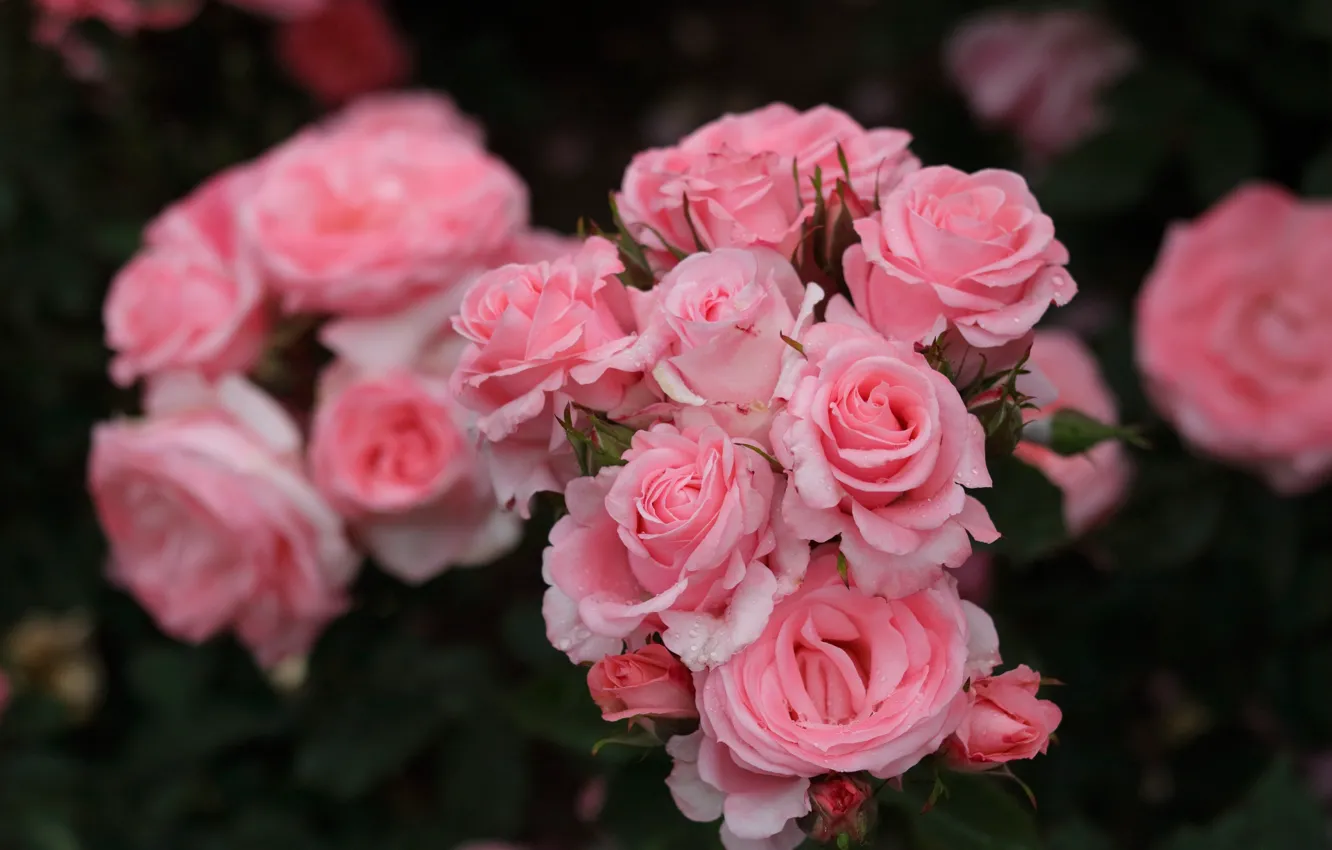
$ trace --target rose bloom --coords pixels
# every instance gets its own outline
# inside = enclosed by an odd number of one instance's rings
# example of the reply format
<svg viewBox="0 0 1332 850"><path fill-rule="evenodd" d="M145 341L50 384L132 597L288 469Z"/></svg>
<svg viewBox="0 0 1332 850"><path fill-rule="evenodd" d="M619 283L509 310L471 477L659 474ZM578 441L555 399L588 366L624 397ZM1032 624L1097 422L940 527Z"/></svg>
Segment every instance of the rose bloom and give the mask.
<svg viewBox="0 0 1332 850"><path fill-rule="evenodd" d="M972 683L973 702L946 748L949 765L956 769L985 770L1012 760L1027 759L1046 752L1050 737L1061 721L1062 713L1053 702L1036 698L1041 677L1024 664L1001 675L981 678Z"/></svg>
<svg viewBox="0 0 1332 850"><path fill-rule="evenodd" d="M354 315L385 313L455 285L479 267L527 223L526 187L508 167L463 137L407 127L388 133L354 123L304 132L270 154L258 188L242 210L242 236L267 271L287 311L324 311Z"/></svg>
<svg viewBox="0 0 1332 850"><path fill-rule="evenodd" d="M928 342L952 326L974 347L999 347L1029 332L1052 304L1065 305L1078 291L1064 267L1069 253L1055 237L1053 221L1041 211L1021 175L1002 170L983 170L970 175L947 166L925 168L908 176L883 202L879 212L854 224L860 240L843 254L844 275L857 310L882 334L901 341Z"/></svg>
<svg viewBox="0 0 1332 850"><path fill-rule="evenodd" d="M810 555L807 543L794 537L776 515L783 482L759 455L736 444L717 426L681 430L662 422L645 431L636 432L620 466L607 467L595 477L574 479L565 490L569 514L555 525L544 557L543 574L549 586L547 628L552 643L577 661L591 660L586 632L614 642L660 630L664 644L693 670L720 663L758 636L775 602L798 584ZM576 621L559 615L576 606ZM589 644L597 651L611 644L603 640Z"/></svg>
<svg viewBox="0 0 1332 850"><path fill-rule="evenodd" d="M1241 187L1194 222L1171 227L1156 264L1140 292L1137 307L1137 361L1154 404L1189 443L1210 455L1256 471L1275 489L1287 495L1307 491L1325 480L1332 467L1332 293L1325 272L1332 260L1332 203L1299 201L1281 188L1260 184Z"/></svg>
<svg viewBox="0 0 1332 850"><path fill-rule="evenodd" d="M999 537L984 507L962 488L991 486L985 464L983 427L967 410L955 387L908 344L886 341L856 321L845 301L836 298L829 308L830 321L810 328L802 340L806 361L785 409L776 418L771 432L775 456L791 472L782 513L798 534L808 540L825 541L841 535L841 548L858 583L868 591L893 596L907 595L934 583L940 566L959 567L971 553L969 535L987 543Z"/></svg>
<svg viewBox="0 0 1332 850"><path fill-rule="evenodd" d="M107 346L117 353L109 368L116 383L125 387L141 376L177 369L197 370L210 377L249 370L262 354L269 322L264 286L256 269L238 249L235 231L235 210L253 188L257 176L250 165L226 170L168 209L146 228L146 246L116 275L103 308Z"/></svg>
<svg viewBox="0 0 1332 850"><path fill-rule="evenodd" d="M343 103L359 95L400 84L411 74L412 60L408 46L390 18L381 0L329 0L321 9L285 22L278 31L276 49L283 67L294 80L321 101L331 104Z"/></svg>
<svg viewBox="0 0 1332 850"><path fill-rule="evenodd" d="M651 375L658 388L671 402L704 410L726 426L731 435L749 437L767 431L773 408L773 397L784 364L799 354L781 338L794 333L806 289L788 260L770 249L721 249L689 256L664 276L650 292L629 291L641 331L638 346L652 364ZM766 446L766 432L756 440Z"/></svg>
<svg viewBox="0 0 1332 850"><path fill-rule="evenodd" d="M601 658L591 667L588 674L589 689L605 720L612 722L636 716L687 718L697 716L691 675L687 667L661 644L650 644L634 652Z"/></svg>
<svg viewBox="0 0 1332 850"><path fill-rule="evenodd" d="M565 470L557 469L568 446L556 422L571 401L599 410L613 409L620 401L637 365L630 361L634 323L624 286L615 275L624 270L616 248L603 238L592 237L575 254L551 261L507 265L481 275L467 290L452 327L468 342L451 383L462 405L478 414L477 426L488 441L495 489L503 501L524 510L532 493L540 489L562 489Z"/></svg>
<svg viewBox="0 0 1332 850"><path fill-rule="evenodd" d="M1101 443L1082 454L1070 457L1060 456L1048 448L1029 441L1020 442L1014 453L1019 459L1038 468L1063 491L1065 524L1070 535L1079 535L1103 519L1121 503L1126 493L1131 473L1130 461L1122 443L1113 440ZM1093 356L1074 334L1060 330L1037 330L1029 361L1059 390L1055 403L1023 412L1027 421L1038 421L1062 409L1073 409L1105 423L1118 424L1117 406Z"/></svg>
<svg viewBox="0 0 1332 850"><path fill-rule="evenodd" d="M223 378L215 387L174 375L148 395L145 420L102 423L94 429L88 484L111 549L110 574L145 606L168 635L198 643L231 628L265 668L308 650L323 626L347 607L346 590L360 560L344 536L341 520L301 473L298 431L276 403L240 378Z"/></svg>
<svg viewBox="0 0 1332 850"><path fill-rule="evenodd" d="M309 456L313 480L332 505L350 521L370 553L384 568L405 581L422 582L453 566L486 564L514 546L522 533L516 517L499 510L478 456L463 431L463 413L455 408L444 380L400 371L378 375L358 374L351 363L337 362L325 372L321 385L321 399L315 413Z"/></svg>
<svg viewBox="0 0 1332 850"><path fill-rule="evenodd" d="M848 161L853 188L869 199L878 189L885 193L908 171L919 165L907 150L911 136L901 130L866 130L845 114L824 105L802 114L782 103L748 113L725 116L697 130L674 147L648 150L637 155L627 169L617 201L623 219L636 239L656 250L669 246L688 252L726 247L768 247L790 257L800 240L802 225L814 214L812 177L816 167L823 172L825 200L832 197L841 169L837 151L839 143Z"/></svg>
<svg viewBox="0 0 1332 850"><path fill-rule="evenodd" d="M1101 93L1126 73L1136 62L1133 46L1098 17L1083 11L1060 10L1037 13L1002 11L978 16L965 23L949 40L944 58L950 74L965 94L972 110L982 121L1014 130L1035 159L1043 159L1067 149L1103 127L1106 117L1100 103Z"/></svg>
<svg viewBox="0 0 1332 850"><path fill-rule="evenodd" d="M377 93L359 97L326 121L326 126L335 129L351 127L370 133L410 130L440 134L466 140L480 147L484 145L484 131L480 125L459 110L456 104L446 95L428 90L414 90Z"/></svg>
<svg viewBox="0 0 1332 850"><path fill-rule="evenodd" d="M667 783L685 816L699 821L724 816L723 839L775 839L776 846L793 847L799 842L790 830L793 820L810 812L810 779L827 774L866 771L880 778L897 777L938 748L963 719L971 701L962 687L970 675L989 671L972 657L994 655L995 647L973 646L971 619L986 615L959 599L950 579L942 577L933 585L904 598L889 600L846 585L837 571L837 550L829 545L816 552L804 583L777 606L759 638L724 664L696 677L701 732L667 744L677 763ZM992 639L993 626L977 631Z"/></svg>

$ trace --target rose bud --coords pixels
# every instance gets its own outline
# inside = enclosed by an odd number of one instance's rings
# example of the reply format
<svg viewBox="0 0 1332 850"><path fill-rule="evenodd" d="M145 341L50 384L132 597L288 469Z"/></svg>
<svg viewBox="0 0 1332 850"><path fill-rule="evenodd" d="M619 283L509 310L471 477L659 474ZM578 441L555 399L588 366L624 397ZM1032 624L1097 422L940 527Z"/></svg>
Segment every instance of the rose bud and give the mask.
<svg viewBox="0 0 1332 850"><path fill-rule="evenodd" d="M605 720L614 721L639 716L682 718L697 717L691 674L682 662L661 644L651 644L634 652L601 658L588 672L588 685L593 699L599 707Z"/></svg>
<svg viewBox="0 0 1332 850"><path fill-rule="evenodd" d="M809 838L822 843L832 842L845 833L852 842L860 842L866 839L876 820L877 812L873 789L865 780L849 775L833 774L812 781L809 791L811 812L799 821Z"/></svg>
<svg viewBox="0 0 1332 850"><path fill-rule="evenodd" d="M955 769L975 771L988 769L1012 760L1028 759L1045 752L1051 735L1061 721L1061 711L1054 703L1036 697L1041 681L1039 674L1023 664L1000 675L978 679L972 683L974 701L957 730L945 746L949 765Z"/></svg>

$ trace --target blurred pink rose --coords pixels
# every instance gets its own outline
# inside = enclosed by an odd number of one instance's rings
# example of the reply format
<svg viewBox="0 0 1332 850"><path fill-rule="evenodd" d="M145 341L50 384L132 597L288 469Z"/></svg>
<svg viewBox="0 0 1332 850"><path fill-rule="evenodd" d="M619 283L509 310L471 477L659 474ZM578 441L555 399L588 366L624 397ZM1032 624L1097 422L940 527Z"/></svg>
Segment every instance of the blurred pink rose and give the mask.
<svg viewBox="0 0 1332 850"><path fill-rule="evenodd" d="M1100 102L1101 93L1128 72L1136 60L1134 47L1098 17L1083 11L1061 10L1037 13L1001 11L978 16L965 23L948 41L945 60L951 75L964 92L974 113L984 122L1012 129L1035 158L1046 158L1071 147L1103 126L1106 118Z"/></svg>
<svg viewBox="0 0 1332 850"><path fill-rule="evenodd" d="M277 37L277 52L284 68L293 79L318 99L329 104L339 104L366 93L398 85L410 76L413 62L409 48L387 12L383 0L327 0L326 4L312 13L295 17L282 24Z"/></svg>
<svg viewBox="0 0 1332 850"><path fill-rule="evenodd" d="M685 816L699 821L724 817L723 840L778 838L779 846L794 847L799 839L789 831L793 820L810 812L809 779L827 774L866 771L881 778L896 777L939 748L964 717L970 700L963 688L972 667L971 614L948 579L901 599L888 600L845 585L838 573L836 548L829 546L817 550L801 588L779 603L758 639L727 662L696 677L701 730L693 736L672 738L667 747L677 762L667 784ZM974 651L992 655L997 648L977 645Z"/></svg>
<svg viewBox="0 0 1332 850"><path fill-rule="evenodd" d="M363 315L388 312L451 287L486 265L487 259L524 227L527 217L527 191L519 178L505 165L461 136L408 126L392 132L354 123L304 132L270 154L255 194L242 209L241 234L268 273L287 310Z"/></svg>
<svg viewBox="0 0 1332 850"><path fill-rule="evenodd" d="M301 473L299 432L275 402L238 377L224 378L214 386L180 374L162 379L146 396L146 419L104 423L95 427L89 470L90 491L111 547L110 574L152 613L163 630L180 639L198 643L231 628L262 665L271 666L289 656L306 652L326 623L346 609L346 590L360 560L344 536L341 520Z"/></svg>
<svg viewBox="0 0 1332 850"><path fill-rule="evenodd" d="M1064 267L1069 253L1055 237L1053 221L1043 213L1020 174L988 169L970 175L947 166L925 168L908 176L882 203L881 211L854 224L861 243L851 246L842 257L846 279L857 310L878 330L890 338L907 342L929 342L952 325L970 345L985 348L1001 346L1028 333L1052 304L1065 305L1078 291Z"/></svg>
<svg viewBox="0 0 1332 850"><path fill-rule="evenodd" d="M632 377L633 365L628 358L634 341L632 316L624 286L615 275L624 269L614 245L595 236L584 243L574 255L531 264L509 264L481 275L469 287L452 326L469 343L453 376L453 388L462 404L479 415L477 424L499 462L492 464L496 490L503 498L508 494L522 510L534 487L560 487L558 477L550 470L551 451L565 441L555 421L571 400L601 411L616 407Z"/></svg>
<svg viewBox="0 0 1332 850"><path fill-rule="evenodd" d="M35 0L37 19L34 36L38 42L50 46L58 46L65 38L70 27L83 20L97 20L121 34L127 34L140 29L169 29L186 23L197 13L200 6L199 0L165 0L155 3L145 3L138 0Z"/></svg>
<svg viewBox="0 0 1332 850"><path fill-rule="evenodd" d="M368 133L410 130L446 135L469 141L479 147L484 145L484 131L480 125L459 110L454 102L445 95L427 90L374 93L357 99L325 121L327 126L334 130L351 126Z"/></svg>
<svg viewBox="0 0 1332 850"><path fill-rule="evenodd" d="M231 5L245 10L255 14L263 15L281 20L288 20L303 17L320 12L329 4L330 0L225 0Z"/></svg>
<svg viewBox="0 0 1332 850"><path fill-rule="evenodd" d="M264 287L255 266L237 248L235 229L236 209L253 189L257 176L252 165L226 170L157 217L146 229L146 245L115 277L103 308L107 343L116 354L109 369L115 382L125 387L141 376L177 369L199 370L209 377L248 370L262 354L269 323Z"/></svg>
<svg viewBox="0 0 1332 850"><path fill-rule="evenodd" d="M568 484L565 495L569 513L552 530L543 566L548 598L566 598L576 605L577 619L548 618L548 635L555 646L582 661L584 631L618 642L644 631L662 631L662 641L693 670L720 663L758 636L776 600L792 591L803 574L809 556L808 543L794 537L776 515L783 482L757 454L735 444L716 426L681 430L664 423L634 434L624 465L609 467L593 478L578 478ZM549 603L562 612L570 605Z"/></svg>
<svg viewBox="0 0 1332 850"><path fill-rule="evenodd" d="M983 429L947 378L932 368L910 344L886 341L867 327L842 322L859 320L840 297L829 304L829 322L814 325L801 339L806 358L785 409L775 419L771 435L775 456L791 473L782 513L802 538L823 542L840 535L841 547L856 582L868 592L894 597L911 594L935 583L940 567L959 567L971 553L970 535L987 543L999 537L984 507L963 489L991 486L985 463Z"/></svg>
<svg viewBox="0 0 1332 850"><path fill-rule="evenodd" d="M601 710L603 719L610 722L640 716L685 718L697 716L691 673L685 665L662 645L653 643L633 652L600 658L588 671L588 686L593 699Z"/></svg>
<svg viewBox="0 0 1332 850"><path fill-rule="evenodd" d="M455 565L484 565L516 545L522 531L516 517L500 511L478 457L462 430L462 411L454 409L445 380L402 371L359 375L352 364L339 361L327 370L321 382L321 399L315 412L309 455L313 479L330 503L352 523L372 557L390 572L408 582L422 582Z"/></svg>
<svg viewBox="0 0 1332 850"><path fill-rule="evenodd" d="M773 397L784 362L796 353L781 337L793 333L805 292L798 273L784 257L768 249L722 249L688 256L647 292L629 291L640 328L639 348L656 385L672 403L708 410L734 436L742 436L770 422ZM749 418L757 422L743 426L738 420Z"/></svg>
<svg viewBox="0 0 1332 850"><path fill-rule="evenodd" d="M1332 266L1332 203L1299 201L1281 188L1252 183L1237 190L1195 221L1170 228L1156 264L1140 292L1137 308L1137 359L1152 400L1186 440L1206 453L1259 472L1275 490L1289 494L1307 491L1325 480L1332 469L1332 287L1327 286L1327 269Z"/></svg>
<svg viewBox="0 0 1332 850"><path fill-rule="evenodd" d="M1013 760L1029 759L1046 752L1050 737L1061 721L1062 713L1054 703L1037 698L1041 677L1024 664L1002 674L973 680L971 688L972 702L954 736L949 739L946 749L949 765L955 769L970 770L985 770Z"/></svg>
<svg viewBox="0 0 1332 850"><path fill-rule="evenodd" d="M1082 455L1064 457L1043 446L1024 440L1014 452L1020 460L1037 467L1063 491L1065 522L1069 535L1078 536L1103 519L1123 501L1131 474L1131 466L1123 445L1117 441L1103 442ZM1039 420L1061 409L1073 409L1104 422L1118 424L1117 407L1092 354L1075 335L1063 330L1041 330L1036 332L1030 361L1058 390L1056 402L1023 412L1027 421Z"/></svg>
<svg viewBox="0 0 1332 850"><path fill-rule="evenodd" d="M903 131L887 129L867 131L842 112L823 105L802 114L781 103L748 113L728 115L702 127L673 147L648 150L636 156L626 171L618 203L623 218L635 238L657 250L671 246L687 252L726 247L769 247L789 257L800 240L802 225L814 212L811 178L817 166L823 173L825 199L831 198L841 168L837 152L839 143L848 161L853 187L869 199L879 187L885 194L903 174L919 165L906 149L911 137Z"/></svg>

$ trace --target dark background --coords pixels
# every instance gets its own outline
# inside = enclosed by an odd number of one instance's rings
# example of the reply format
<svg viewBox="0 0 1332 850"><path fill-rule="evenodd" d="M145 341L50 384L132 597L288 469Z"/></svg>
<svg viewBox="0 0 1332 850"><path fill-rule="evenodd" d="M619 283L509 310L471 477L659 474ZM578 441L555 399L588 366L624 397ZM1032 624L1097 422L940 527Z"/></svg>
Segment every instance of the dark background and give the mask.
<svg viewBox="0 0 1332 850"><path fill-rule="evenodd" d="M27 0L0 5L0 447L0 634L7 634L3 663L23 691L0 727L0 847L48 850L445 850L468 838L513 838L533 847L664 850L713 846L716 828L685 823L661 785L668 760L621 747L589 753L605 733L577 669L546 645L539 613L541 519L523 550L496 567L448 574L415 591L368 569L358 586L356 610L329 629L298 692L277 692L229 640L191 649L165 640L135 604L101 579L104 548L83 489L88 432L94 422L135 406L107 382L98 312L109 278L135 249L143 222L213 172L262 152L320 113L284 76L271 54L272 23L214 4L186 28L125 39L90 27L108 62L107 80L89 85L69 79L56 55L30 43ZM1011 466L995 473L1004 503L991 506L1004 537L991 605L1010 663L1025 661L1068 684L1053 693L1066 715L1050 755L1017 768L1040 800L1036 815L1009 782L965 782L930 816L898 803L886 809L882 847L1221 850L1304 850L1328 843L1313 758L1332 745L1332 495L1280 501L1254 480L1188 455L1145 404L1132 367L1131 300L1170 221L1193 216L1243 180L1266 177L1310 194L1332 193L1332 1L1320 0L1118 0L1098 7L1141 47L1142 64L1109 94L1114 124L1029 178L1069 247L1082 294L1062 318L1088 329L1128 420L1144 425L1154 449L1134 454L1139 470L1132 498L1113 522L1076 544L1062 539L1056 492L1037 475ZM581 214L606 220L606 199L634 151L673 139L720 113L782 100L802 108L828 101L869 124L907 127L926 163L1022 168L1011 138L979 129L940 70L940 42L979 2L551 3L396 2L392 9L416 49L418 85L445 90L486 125L491 147L529 181L536 223L570 232ZM595 824L577 818L574 798L597 776L609 777L608 804Z"/></svg>

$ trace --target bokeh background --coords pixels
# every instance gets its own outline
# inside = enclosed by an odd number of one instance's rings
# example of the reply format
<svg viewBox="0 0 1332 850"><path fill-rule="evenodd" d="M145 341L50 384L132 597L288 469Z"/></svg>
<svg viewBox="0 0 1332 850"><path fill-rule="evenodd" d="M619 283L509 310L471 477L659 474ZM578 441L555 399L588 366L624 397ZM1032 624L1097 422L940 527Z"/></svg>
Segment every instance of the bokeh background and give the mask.
<svg viewBox="0 0 1332 850"><path fill-rule="evenodd" d="M1190 455L1147 405L1133 368L1132 302L1169 222L1193 217L1243 180L1269 178L1309 196L1332 193L1332 2L1318 0L1115 0L1095 7L1139 47L1140 64L1106 94L1113 121L1100 133L1035 169L1008 133L979 127L941 66L942 44L959 23L988 4L950 0L924 2L462 3L397 0L389 6L415 52L414 85L444 90L486 125L490 146L530 183L535 223L571 233L579 216L607 220L606 198L634 151L669 142L718 114L781 100L803 108L827 101L868 124L907 127L924 162L1024 169L1067 246L1082 294L1056 318L1089 336L1128 422L1141 424L1153 448L1135 451L1134 491L1113 521L1073 544L1063 538L1058 493L1037 474L1014 466L994 518L1007 537L997 545L990 603L1010 662L1025 661L1066 684L1053 694L1066 713L1050 755L1018 768L1040 801L1038 814L1006 783L964 783L935 812L887 811L880 847L1084 850L1297 850L1327 846L1332 746L1332 491L1281 500L1255 479ZM136 404L108 383L99 312L109 279L136 248L143 223L212 173L265 150L322 113L274 59L272 23L215 3L184 28L123 37L92 25L86 33L105 63L98 80L73 80L58 54L32 42L30 0L4 0L0 9L0 461L0 661L20 690L0 726L0 848L47 850L445 850L468 840L506 839L534 848L711 848L716 828L684 822L662 784L668 760L623 747L590 752L605 732L579 670L547 645L539 612L541 518L521 551L489 569L451 572L416 590L369 570L357 585L355 610L329 628L306 669L267 678L229 639L189 648L164 638L134 602L103 580L104 546L83 489L89 427Z"/></svg>

